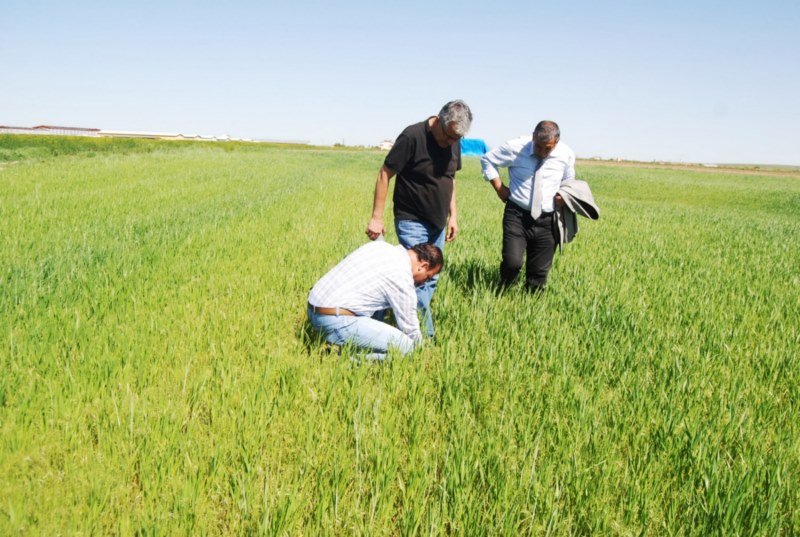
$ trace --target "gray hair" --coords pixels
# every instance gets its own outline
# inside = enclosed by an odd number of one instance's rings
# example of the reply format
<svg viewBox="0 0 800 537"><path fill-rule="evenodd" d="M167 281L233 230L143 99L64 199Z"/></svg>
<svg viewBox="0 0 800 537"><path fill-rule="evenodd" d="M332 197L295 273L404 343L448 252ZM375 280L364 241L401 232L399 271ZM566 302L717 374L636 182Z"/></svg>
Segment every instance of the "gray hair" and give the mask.
<svg viewBox="0 0 800 537"><path fill-rule="evenodd" d="M558 124L552 121L545 120L539 122L536 126L533 132L534 141L537 141L546 143L554 139L559 142L560 138L560 130Z"/></svg>
<svg viewBox="0 0 800 537"><path fill-rule="evenodd" d="M440 121L446 126L454 124L453 129L458 136L464 136L470 128L473 117L472 113L468 105L463 100L454 100L445 104L440 111L438 115Z"/></svg>

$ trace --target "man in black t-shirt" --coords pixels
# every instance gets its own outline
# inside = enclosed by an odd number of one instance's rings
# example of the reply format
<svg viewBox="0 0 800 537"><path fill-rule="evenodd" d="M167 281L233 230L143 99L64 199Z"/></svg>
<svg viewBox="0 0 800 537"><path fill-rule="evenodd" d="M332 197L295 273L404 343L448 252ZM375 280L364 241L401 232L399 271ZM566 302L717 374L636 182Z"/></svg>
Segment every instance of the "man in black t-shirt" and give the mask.
<svg viewBox="0 0 800 537"><path fill-rule="evenodd" d="M379 172L375 188L372 216L365 233L372 241L384 234L383 216L390 179L398 175L393 197L395 229L400 243L407 248L420 243L433 243L443 250L445 241L452 241L458 233L455 185L455 172L461 169L460 141L471 126L472 114L467 104L460 100L446 103L438 114L404 129L387 156ZM430 302L437 284L438 276L417 289L418 304L423 330L430 336L435 335L430 310Z"/></svg>

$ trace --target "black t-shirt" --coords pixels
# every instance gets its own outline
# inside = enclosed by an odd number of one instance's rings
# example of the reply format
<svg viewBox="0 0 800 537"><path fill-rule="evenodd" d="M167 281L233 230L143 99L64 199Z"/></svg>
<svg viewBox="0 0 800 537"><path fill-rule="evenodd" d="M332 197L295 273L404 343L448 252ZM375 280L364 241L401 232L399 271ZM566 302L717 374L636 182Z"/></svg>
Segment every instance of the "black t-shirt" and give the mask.
<svg viewBox="0 0 800 537"><path fill-rule="evenodd" d="M460 142L444 148L438 145L431 131L427 120L408 127L401 133L384 161L386 167L398 174L393 196L394 220L407 220L424 221L438 228L444 228L449 214L449 206L454 186L454 178L456 171L461 169Z"/></svg>

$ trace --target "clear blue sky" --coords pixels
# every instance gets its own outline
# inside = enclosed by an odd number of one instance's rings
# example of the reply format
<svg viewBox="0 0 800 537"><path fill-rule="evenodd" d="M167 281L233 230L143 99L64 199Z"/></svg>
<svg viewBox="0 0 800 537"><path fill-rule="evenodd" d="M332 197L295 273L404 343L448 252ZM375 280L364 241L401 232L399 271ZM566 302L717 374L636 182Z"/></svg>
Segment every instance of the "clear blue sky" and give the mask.
<svg viewBox="0 0 800 537"><path fill-rule="evenodd" d="M463 98L476 115L470 136L484 139L491 145L528 133L540 118L559 122L563 139L582 157L722 163L800 164L800 3L796 0L678 0L666 2L579 0L574 2L406 0L402 2L332 2L317 0L204 1L139 0L126 2L80 0L3 0L0 4L0 124L22 126L45 124L309 141L318 144L374 145L397 134L407 125L434 114L448 99Z"/></svg>

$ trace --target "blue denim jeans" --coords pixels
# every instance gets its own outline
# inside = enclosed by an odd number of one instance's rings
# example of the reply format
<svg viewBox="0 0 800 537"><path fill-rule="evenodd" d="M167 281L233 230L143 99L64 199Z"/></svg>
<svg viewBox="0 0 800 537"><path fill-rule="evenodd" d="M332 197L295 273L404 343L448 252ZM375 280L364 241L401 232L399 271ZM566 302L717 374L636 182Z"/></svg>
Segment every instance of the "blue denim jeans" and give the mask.
<svg viewBox="0 0 800 537"><path fill-rule="evenodd" d="M445 240L445 229L436 228L425 222L408 220L400 220L395 222L395 228L400 244L408 249L419 243L433 243L443 251ZM434 337L434 329L430 305L438 280L438 274L420 286L416 287L421 328L422 333Z"/></svg>
<svg viewBox="0 0 800 537"><path fill-rule="evenodd" d="M403 354L409 354L414 349L414 341L398 329L390 325L367 316L325 315L314 312L310 306L306 309L311 326L326 339L329 343L340 346L351 344L370 353L366 358L381 360L385 358L389 348L395 348Z"/></svg>

